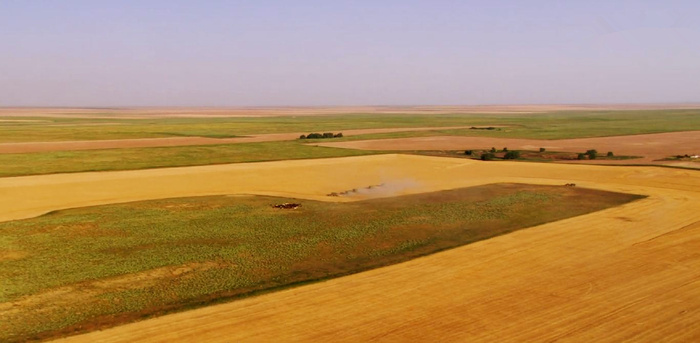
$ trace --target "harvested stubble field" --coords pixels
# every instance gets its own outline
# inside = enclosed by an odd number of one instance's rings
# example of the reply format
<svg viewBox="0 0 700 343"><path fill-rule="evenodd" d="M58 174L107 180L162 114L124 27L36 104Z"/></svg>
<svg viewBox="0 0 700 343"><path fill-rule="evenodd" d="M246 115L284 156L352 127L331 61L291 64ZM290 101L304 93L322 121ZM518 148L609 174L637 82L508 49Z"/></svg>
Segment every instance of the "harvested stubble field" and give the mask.
<svg viewBox="0 0 700 343"><path fill-rule="evenodd" d="M439 338L444 341L540 341L544 340L617 341L628 339L647 341L693 341L700 338L699 313L700 249L700 172L649 167L615 167L504 162L494 163L420 156L384 155L362 157L136 171L8 178L0 180L0 190L16 200L1 205L14 210L5 219L24 217L55 209L121 201L189 195L239 193L283 195L294 198L340 201L418 193L502 182L559 185L574 182L579 186L647 196L647 198L614 208L534 227L403 263L288 290L148 320L74 338L69 341L171 341L175 340L240 341L292 340L297 341L412 341ZM359 195L353 199L324 196L331 192L391 182L397 180L391 192ZM40 193L65 194L61 202Z"/></svg>
<svg viewBox="0 0 700 343"><path fill-rule="evenodd" d="M344 203L306 201L296 210L279 210L270 205L297 200L259 196L180 198L65 210L37 218L0 224L0 239L11 249L0 267L0 277L7 280L0 294L0 340L11 341L39 337L54 337L62 333L87 330L108 326L166 311L300 283L337 276L395 263L536 225L588 213L635 200L638 196L557 186L537 186L500 184L438 192Z"/></svg>

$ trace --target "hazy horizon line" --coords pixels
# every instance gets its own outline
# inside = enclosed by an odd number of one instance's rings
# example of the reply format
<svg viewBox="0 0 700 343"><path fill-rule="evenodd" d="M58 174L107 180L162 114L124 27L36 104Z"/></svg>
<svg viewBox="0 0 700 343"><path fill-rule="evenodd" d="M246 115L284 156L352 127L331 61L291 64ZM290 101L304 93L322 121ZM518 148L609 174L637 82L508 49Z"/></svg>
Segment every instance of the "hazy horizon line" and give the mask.
<svg viewBox="0 0 700 343"><path fill-rule="evenodd" d="M674 101L672 102L584 102L522 103L494 103L472 104L460 104L456 103L452 104L357 104L349 105L339 104L317 105L170 105L166 106L160 105L114 105L94 106L72 105L42 105L38 106L32 105L0 105L0 108L7 109L21 108L50 109L128 109L149 108L153 109L158 108L191 108L212 109L235 108L342 108L365 107L492 107L515 106L700 106L700 101L688 101L678 102Z"/></svg>

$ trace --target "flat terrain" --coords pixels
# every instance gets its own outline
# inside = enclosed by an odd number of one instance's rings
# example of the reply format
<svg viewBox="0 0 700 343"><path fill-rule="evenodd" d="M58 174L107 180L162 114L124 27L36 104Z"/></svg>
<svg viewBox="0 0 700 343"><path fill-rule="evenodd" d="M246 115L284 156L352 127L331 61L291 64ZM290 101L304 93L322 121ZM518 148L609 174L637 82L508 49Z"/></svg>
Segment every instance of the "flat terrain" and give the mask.
<svg viewBox="0 0 700 343"><path fill-rule="evenodd" d="M124 323L170 310L244 296L255 292L353 273L403 261L536 225L597 211L635 200L640 196L570 187L498 184L437 192L342 203L311 201L302 201L287 209L272 206L292 203L298 199L256 196L231 196L179 198L65 210L37 218L0 224L0 239L9 246L0 266L0 278L7 279L0 297L0 340L24 340L31 337L57 337L76 330L82 331ZM385 186L377 185L363 191L382 192Z"/></svg>
<svg viewBox="0 0 700 343"><path fill-rule="evenodd" d="M603 163L662 164L692 168L700 164L687 157L682 161L654 161L668 156L700 153L700 105L679 105L472 106L410 107L182 109L139 108L107 109L0 109L0 177L0 192L0 221L21 220L4 224L31 223L24 229L41 231L26 237L30 240L48 239L70 226L73 234L90 233L105 217L84 212L84 206L96 206L106 216L109 208L131 209L153 203L174 205L156 215L184 210L193 198L215 203L215 199L240 200L270 196L321 207L357 206L364 201L394 201L396 197L495 184L545 185L566 192L596 190L641 195L643 199L617 207L533 227L409 261L309 285L147 320L67 339L71 341L312 341L494 341L597 341L700 342L700 178L700 170L623 166L565 164L492 161L391 154L386 151L454 150L510 149L584 152L589 149L644 158ZM3 303L6 315L30 303L48 310L66 299L99 299L106 307L123 308L156 297L137 290L117 302L100 292L113 286L125 290L153 286L152 280L174 279L173 287L186 284L189 276L210 273L221 265L203 260L184 260L82 281L79 288L37 282L54 279L50 274L36 275L38 302ZM31 254L1 237L0 267L31 260ZM343 132L346 137L321 140L297 140L298 135L312 132ZM178 224L194 226L217 216L208 216L190 222L181 218ZM17 282L0 285L0 293L8 297ZM68 321L87 314L70 310L64 316ZM152 260L146 255L136 264L119 264L127 269ZM72 248L60 253L77 256L88 252ZM112 240L112 236L87 236L80 240ZM146 221L156 217L140 215L130 219ZM35 220L58 220L40 227ZM93 221L73 220L82 216L94 215ZM211 225L203 224L202 232L211 232ZM8 316L0 314L0 323L7 323ZM362 144L379 144L375 151ZM37 247L36 255L48 251ZM137 231L148 235L148 227ZM333 191L344 196L329 197Z"/></svg>
<svg viewBox="0 0 700 343"><path fill-rule="evenodd" d="M92 113L93 117L71 117L68 109L28 109L13 116L0 116L0 166L0 177L93 171L133 170L155 168L367 155L401 150L362 150L325 147L321 143L344 143L337 146L359 146L366 143L352 142L369 140L389 148L404 149L410 145L417 150L440 146L461 149L474 149L462 145L470 142L485 147L521 146L538 148L542 146L567 148L559 145L570 141L569 149L598 149L602 154L607 146L619 156L625 154L617 149L620 143L626 151L638 151L643 145L642 159L595 162L617 164L667 164L692 168L700 165L691 160L654 162L656 158L697 153L691 150L698 145L696 137L700 129L700 109L662 109L631 107L620 110L605 110L596 107L533 113L526 115L514 113L469 113L462 107L417 108L407 107L405 113L386 113L390 108L377 109L377 113L358 113L342 115L333 112L314 115L319 109L298 108L293 111L310 111L308 115L284 115L286 110L272 109L268 116L225 116L226 109L189 109L193 116L169 117L166 110L156 110L164 116L147 117L156 109L129 109L117 110L83 109L75 113ZM299 135L312 132L343 132L344 138L298 140ZM136 118L114 118L114 112L138 114L140 110L146 111ZM219 111L223 116L208 116L209 111ZM654 144L644 141L640 143L639 139L653 139ZM446 113L445 109L454 109L455 113ZM398 145L392 139L403 138ZM180 113L186 109L177 109L173 114ZM669 135L642 136L662 133Z"/></svg>
<svg viewBox="0 0 700 343"><path fill-rule="evenodd" d="M419 150L456 150L501 148L506 147L511 150L526 150L537 151L540 147L550 151L583 152L594 148L604 155L607 151L612 151L617 155L644 156L638 159L619 161L596 161L596 163L605 163L628 164L632 163L647 164L669 164L673 166L673 162L665 161L657 161L670 156L680 154L695 154L700 153L700 131L679 132L638 135L551 140L516 139L508 138L473 137L442 136L339 142L321 143L317 145L329 147L368 150L414 151Z"/></svg>
<svg viewBox="0 0 700 343"><path fill-rule="evenodd" d="M374 129L433 128L452 128L440 130L444 135L483 136L503 138L560 139L700 130L700 109L653 109L542 111L525 115L517 113L491 113L465 112L457 109L453 112L445 112L436 107L434 113L412 112L409 107L406 112L391 113L366 111L351 114L299 115L270 115L255 117L211 117L207 115L186 117L148 117L148 111L134 118L115 118L108 112L93 111L91 118L51 115L53 109L46 109L42 112L31 112L33 116L0 116L0 143L15 143L184 137L229 138L266 134L281 134ZM433 134L419 131L409 132L370 133L359 135L352 139L397 138ZM463 129L472 126L492 126L504 129L492 131ZM134 113L139 113L137 109L130 109Z"/></svg>
<svg viewBox="0 0 700 343"><path fill-rule="evenodd" d="M700 173L691 170L504 162L494 163L419 156L385 155L377 156L121 172L22 177L0 179L0 190L15 201L3 200L1 207L11 209L3 219L21 218L56 209L122 201L190 195L238 193L273 194L305 199L327 199L326 193L394 181L392 192L332 198L339 201L441 190L498 182L562 185L573 181L580 186L649 196L634 203L525 230L396 265L276 293L153 319L69 339L73 341L164 341L198 339L213 341L268 341L274 339L301 341L407 341L439 337L445 341L536 341L560 339L576 341L618 341L626 339L646 341L696 341L699 337L700 283L700 223ZM47 194L64 194L62 200Z"/></svg>
<svg viewBox="0 0 700 343"><path fill-rule="evenodd" d="M14 154L59 151L73 151L107 149L186 146L217 145L241 143L271 142L297 140L302 134L306 134L310 132L292 132L294 133L261 134L232 138L186 137L152 138L104 140L70 141L42 142L30 142L0 143L0 154ZM341 133L346 136L398 132L410 132L468 128L470 127L451 127L396 128L374 129L367 129L347 130Z"/></svg>

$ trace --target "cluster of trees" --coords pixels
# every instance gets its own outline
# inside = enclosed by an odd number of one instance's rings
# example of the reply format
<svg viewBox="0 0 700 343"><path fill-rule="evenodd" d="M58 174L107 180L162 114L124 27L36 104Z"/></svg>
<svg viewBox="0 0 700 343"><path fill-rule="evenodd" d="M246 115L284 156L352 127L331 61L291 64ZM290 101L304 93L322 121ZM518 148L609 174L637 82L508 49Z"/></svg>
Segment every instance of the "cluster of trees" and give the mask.
<svg viewBox="0 0 700 343"><path fill-rule="evenodd" d="M495 154L491 152L486 152L481 154L480 159L484 161L489 161L495 159Z"/></svg>
<svg viewBox="0 0 700 343"><path fill-rule="evenodd" d="M320 133L311 133L307 135L302 135L298 138L301 139L314 139L333 138L339 138L343 137L343 133L339 133L335 134L331 132L327 132L322 134Z"/></svg>
<svg viewBox="0 0 700 343"><path fill-rule="evenodd" d="M506 160L517 159L521 156L519 151L509 151L504 154L503 159ZM496 155L492 152L486 152L481 154L480 159L485 161L489 161L495 159Z"/></svg>
<svg viewBox="0 0 700 343"><path fill-rule="evenodd" d="M480 159L486 161L493 160L497 158L496 153L504 153L502 159L506 160L515 159L519 159L521 155L520 151L515 150L511 151L506 147L501 150L497 150L494 146L490 150L483 151L479 157ZM578 160L583 160L587 159L592 160L598 158L598 153L596 149L587 150L585 153L578 153ZM465 150L464 154L469 156L473 156L476 152L472 150ZM609 158L614 157L613 151L609 151L605 156ZM539 148L539 152L542 153L547 150L544 148ZM678 157L682 157L680 154Z"/></svg>
<svg viewBox="0 0 700 343"><path fill-rule="evenodd" d="M578 159L581 160L588 159L592 160L597 158L598 154L597 150L593 149L589 150L588 150L584 153L579 153L578 155ZM610 152L607 152L606 157L614 157L614 155L612 151L608 151Z"/></svg>
<svg viewBox="0 0 700 343"><path fill-rule="evenodd" d="M506 159L516 159L520 158L520 152L518 151L508 151L504 156L503 158Z"/></svg>
<svg viewBox="0 0 700 343"><path fill-rule="evenodd" d="M589 150L588 150L584 153L579 153L578 155L578 159L581 160L588 159L592 160L597 158L598 154L597 150L593 149ZM610 152L607 152L606 157L614 157L614 153L612 151L608 151Z"/></svg>
<svg viewBox="0 0 700 343"><path fill-rule="evenodd" d="M521 157L520 151L510 151L506 148L504 148L500 151L505 153L502 158L506 160L511 159L517 159ZM486 161L492 160L496 158L495 152L500 152L493 147L491 150L484 152L480 155L480 159ZM464 155L473 155L474 151L472 150L466 150Z"/></svg>

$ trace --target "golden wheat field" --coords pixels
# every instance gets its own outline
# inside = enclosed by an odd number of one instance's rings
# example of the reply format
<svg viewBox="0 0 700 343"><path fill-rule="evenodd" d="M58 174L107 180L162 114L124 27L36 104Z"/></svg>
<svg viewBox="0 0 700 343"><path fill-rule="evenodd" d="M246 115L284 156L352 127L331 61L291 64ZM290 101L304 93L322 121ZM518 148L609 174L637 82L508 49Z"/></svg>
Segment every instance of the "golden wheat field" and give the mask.
<svg viewBox="0 0 700 343"><path fill-rule="evenodd" d="M107 342L236 341L255 342L278 341L424 341L439 336L441 341L669 341L686 342L700 340L700 191L700 175L697 171L651 167L623 167L502 162L490 163L469 160L405 155L380 155L374 156L116 172L21 177L0 179L4 220L29 217L57 209L117 202L190 195L246 193L339 201L351 201L358 198L333 198L325 196L329 192L378 183L392 185L380 193L362 194L362 198L398 195L501 182L562 185L575 182L577 186L646 195L645 199L607 210L535 227L396 265L225 304L178 313L65 339L77 342Z"/></svg>

